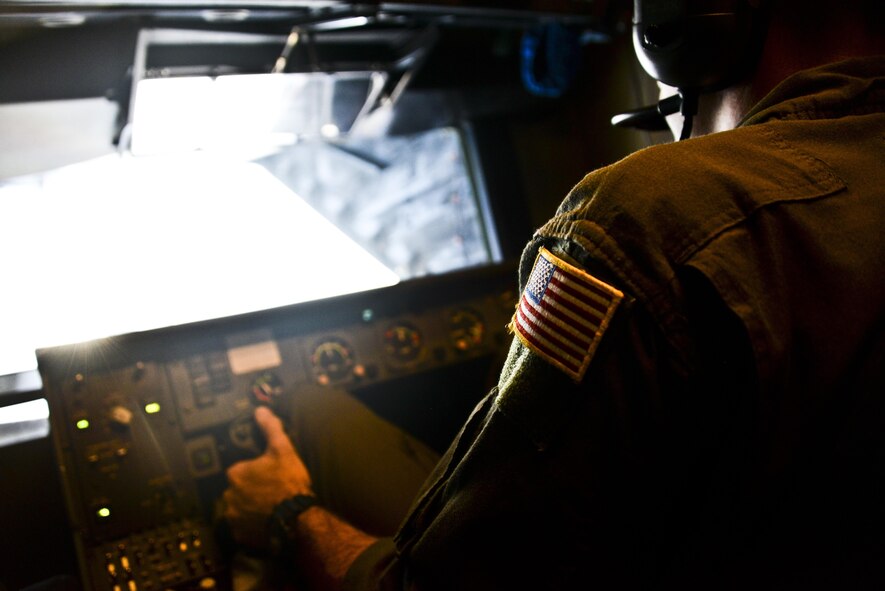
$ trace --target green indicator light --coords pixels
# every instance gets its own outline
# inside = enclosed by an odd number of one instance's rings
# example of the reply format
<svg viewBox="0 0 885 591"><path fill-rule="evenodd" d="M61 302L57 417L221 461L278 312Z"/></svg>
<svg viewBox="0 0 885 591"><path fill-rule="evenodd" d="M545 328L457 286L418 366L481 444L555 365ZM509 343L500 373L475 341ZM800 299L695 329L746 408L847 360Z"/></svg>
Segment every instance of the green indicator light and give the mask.
<svg viewBox="0 0 885 591"><path fill-rule="evenodd" d="M99 517L103 518L107 518L111 515L110 509L106 507L101 507L103 508L98 509L97 514Z"/></svg>
<svg viewBox="0 0 885 591"><path fill-rule="evenodd" d="M159 412L161 407L159 403L154 402L148 403L145 407L145 412L148 414L155 414Z"/></svg>
<svg viewBox="0 0 885 591"><path fill-rule="evenodd" d="M76 425L77 429L82 430L88 429L90 425L89 421L86 419L81 419L76 422Z"/></svg>

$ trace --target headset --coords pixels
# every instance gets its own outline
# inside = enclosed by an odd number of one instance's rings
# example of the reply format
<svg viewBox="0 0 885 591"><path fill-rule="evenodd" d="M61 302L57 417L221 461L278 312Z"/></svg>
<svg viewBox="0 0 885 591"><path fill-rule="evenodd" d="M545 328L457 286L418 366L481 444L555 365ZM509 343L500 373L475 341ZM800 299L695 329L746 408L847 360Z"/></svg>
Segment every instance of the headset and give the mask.
<svg viewBox="0 0 885 591"><path fill-rule="evenodd" d="M678 89L678 94L655 105L620 114L612 118L613 125L646 129L666 129L665 116L679 111L686 117L680 140L690 136L693 117L696 113L698 95L723 89L737 82L754 70L760 56L764 39L768 2L758 0L634 0L633 37L634 50L644 70L655 79Z"/></svg>

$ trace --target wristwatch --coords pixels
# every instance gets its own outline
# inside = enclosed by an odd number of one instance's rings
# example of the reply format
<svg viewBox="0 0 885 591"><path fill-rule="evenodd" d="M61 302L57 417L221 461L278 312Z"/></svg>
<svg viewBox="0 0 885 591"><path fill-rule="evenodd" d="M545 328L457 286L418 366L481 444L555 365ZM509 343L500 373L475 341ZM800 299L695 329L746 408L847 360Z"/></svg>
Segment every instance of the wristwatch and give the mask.
<svg viewBox="0 0 885 591"><path fill-rule="evenodd" d="M269 548L272 555L277 556L284 554L289 547L294 542L298 516L311 507L318 504L316 496L299 494L283 501L274 508L269 521Z"/></svg>

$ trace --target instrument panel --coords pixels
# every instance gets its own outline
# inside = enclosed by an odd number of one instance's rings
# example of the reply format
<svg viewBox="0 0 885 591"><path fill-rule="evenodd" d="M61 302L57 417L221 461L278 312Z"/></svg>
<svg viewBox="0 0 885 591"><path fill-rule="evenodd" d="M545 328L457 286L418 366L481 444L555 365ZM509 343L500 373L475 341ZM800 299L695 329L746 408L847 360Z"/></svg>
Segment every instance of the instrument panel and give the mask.
<svg viewBox="0 0 885 591"><path fill-rule="evenodd" d="M260 454L263 446L252 422L252 411L257 404L280 408L307 383L348 390L380 414L438 448L452 436L476 401L482 397L510 339L506 329L516 302L513 266L503 265L409 282L381 290L231 318L38 351L38 360L50 408L53 437L85 589L124 591L226 587L228 556L216 530L215 503L226 485L225 471L233 462Z"/></svg>

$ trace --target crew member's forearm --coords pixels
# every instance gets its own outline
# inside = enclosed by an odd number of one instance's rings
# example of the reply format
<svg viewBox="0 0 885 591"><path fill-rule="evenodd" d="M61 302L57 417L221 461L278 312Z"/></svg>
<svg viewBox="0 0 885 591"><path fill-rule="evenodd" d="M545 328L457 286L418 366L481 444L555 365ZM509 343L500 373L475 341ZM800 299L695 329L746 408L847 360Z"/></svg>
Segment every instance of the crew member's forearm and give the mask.
<svg viewBox="0 0 885 591"><path fill-rule="evenodd" d="M293 559L307 579L311 590L339 590L345 575L352 564L363 551L374 543L377 539L357 529L321 507L315 506L302 513L298 518L297 541L293 549L294 554Z"/></svg>

